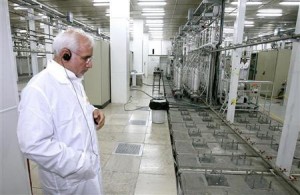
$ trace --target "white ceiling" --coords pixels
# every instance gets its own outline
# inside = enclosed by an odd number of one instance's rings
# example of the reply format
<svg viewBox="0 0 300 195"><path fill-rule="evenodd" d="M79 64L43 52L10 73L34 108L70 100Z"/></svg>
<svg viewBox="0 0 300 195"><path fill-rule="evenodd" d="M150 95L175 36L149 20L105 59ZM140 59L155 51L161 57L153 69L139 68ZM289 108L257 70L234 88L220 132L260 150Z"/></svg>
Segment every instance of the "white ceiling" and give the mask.
<svg viewBox="0 0 300 195"><path fill-rule="evenodd" d="M66 21L66 16L68 12L72 13L75 20L75 24L86 25L88 29L96 31L100 26L101 32L109 36L109 16L104 15L109 7L94 7L92 1L93 0L8 0L9 3L12 31L17 31L20 29L27 29L28 25L26 21L21 21L20 17L27 17L27 10L14 10L14 3L24 6L28 8L33 8L35 15L42 13L52 18L42 20L44 22L49 21L51 25L55 25L57 20ZM283 31L295 28L297 16L298 6L283 6L278 4L284 0L255 0L263 3L260 5L246 7L246 21L254 21L254 26L249 28L245 26L245 35L249 38L257 36L260 34L273 33L277 27ZM165 14L163 18L164 23L163 32L164 39L172 39L178 33L179 27L187 23L188 11L191 8L196 9L202 1L200 0L165 0L167 4L163 6L153 6L156 7L163 7L165 11ZM137 4L138 0L130 0L130 18L133 20L140 19L145 20L146 18L141 15L142 9L143 7ZM256 16L258 9L267 9L270 8L283 9L283 15L279 17L260 17ZM232 29L236 16L230 16L228 12L225 15L224 26ZM231 4L231 0L227 0L225 3L225 8L229 7L234 8L238 7ZM41 20L37 20L36 20L36 31L44 32L39 28ZM208 0L211 2L223 1L221 0ZM148 27L144 27L144 32L148 31ZM193 16L197 18L201 16Z"/></svg>

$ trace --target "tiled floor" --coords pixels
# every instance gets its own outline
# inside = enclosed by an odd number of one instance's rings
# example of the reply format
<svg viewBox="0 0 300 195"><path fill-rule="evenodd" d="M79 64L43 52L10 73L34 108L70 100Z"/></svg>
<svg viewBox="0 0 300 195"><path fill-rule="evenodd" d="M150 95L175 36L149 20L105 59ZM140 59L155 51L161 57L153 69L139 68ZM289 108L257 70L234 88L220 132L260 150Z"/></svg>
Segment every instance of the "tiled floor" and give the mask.
<svg viewBox="0 0 300 195"><path fill-rule="evenodd" d="M152 86L143 85L143 87L137 87L138 90L142 90L145 92L139 91L130 91L131 96L130 101L126 104L109 104L104 110L106 121L105 125L98 133L99 146L101 153L102 174L105 195L152 195L156 194L167 195L177 195L176 181L170 136L166 112L165 115L165 123L159 124L152 123L151 111L148 106L152 93ZM126 143L141 144L142 152L140 156L134 155L116 154L115 150L119 143ZM37 173L37 167L33 162L31 165L31 175L34 195L42 194ZM152 81L150 77L149 79L144 81L150 84Z"/></svg>
<svg viewBox="0 0 300 195"><path fill-rule="evenodd" d="M170 136L166 112L165 115L165 123L161 124L152 123L151 111L148 106L152 93L152 86L143 85L143 87L135 88L143 91L130 91L131 96L127 104L110 104L103 110L106 117L106 121L105 125L98 133L99 146L101 153L102 174L105 195L153 195L157 194L166 195L177 195L176 181ZM141 144L142 148L142 152L140 156L136 155L115 154L115 150L119 143ZM39 195L42 193L37 172L37 166L31 162L31 173L33 189L33 195ZM278 118L279 121L283 121L285 109L285 106L279 103L272 104L270 112L272 117ZM152 77L143 81L150 84L152 83Z"/></svg>

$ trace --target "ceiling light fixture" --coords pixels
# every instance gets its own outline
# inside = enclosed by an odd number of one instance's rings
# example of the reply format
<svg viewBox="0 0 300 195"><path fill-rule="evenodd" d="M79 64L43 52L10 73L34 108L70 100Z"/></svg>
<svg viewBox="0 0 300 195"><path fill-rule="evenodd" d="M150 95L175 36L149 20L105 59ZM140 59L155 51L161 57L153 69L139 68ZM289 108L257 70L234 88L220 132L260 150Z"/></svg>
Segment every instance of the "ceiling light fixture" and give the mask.
<svg viewBox="0 0 300 195"><path fill-rule="evenodd" d="M146 16L146 19L162 19L164 17L162 16Z"/></svg>
<svg viewBox="0 0 300 195"><path fill-rule="evenodd" d="M151 39L163 39L163 36L151 36Z"/></svg>
<svg viewBox="0 0 300 195"><path fill-rule="evenodd" d="M163 27L165 25L163 24L156 24L153 23L149 24L145 24L146 26L153 27Z"/></svg>
<svg viewBox="0 0 300 195"><path fill-rule="evenodd" d="M164 13L142 13L142 16L163 16L166 14Z"/></svg>
<svg viewBox="0 0 300 195"><path fill-rule="evenodd" d="M16 10L27 10L29 8L18 6L13 8Z"/></svg>
<svg viewBox="0 0 300 195"><path fill-rule="evenodd" d="M261 5L262 3L263 2L252 1L250 2L246 2L246 5ZM231 2L232 5L236 5L239 3L237 2Z"/></svg>
<svg viewBox="0 0 300 195"><path fill-rule="evenodd" d="M107 3L103 2L104 3L94 3L93 6L109 6L110 4L111 3Z"/></svg>
<svg viewBox="0 0 300 195"><path fill-rule="evenodd" d="M258 13L255 15L260 16L268 16L273 17L271 16L275 17L282 16L282 13Z"/></svg>
<svg viewBox="0 0 300 195"><path fill-rule="evenodd" d="M254 23L254 21L244 21L244 24L247 25L253 25Z"/></svg>
<svg viewBox="0 0 300 195"><path fill-rule="evenodd" d="M155 27L157 28L153 27L149 27L149 31L162 31L164 29L161 27Z"/></svg>
<svg viewBox="0 0 300 195"><path fill-rule="evenodd" d="M146 20L146 24L162 24L163 22L163 20Z"/></svg>
<svg viewBox="0 0 300 195"><path fill-rule="evenodd" d="M285 5L290 6L288 5L293 6L299 6L300 4L300 2L281 2L278 4L283 5Z"/></svg>
<svg viewBox="0 0 300 195"><path fill-rule="evenodd" d="M148 12L157 13L161 13L165 12L163 8L143 8L142 11L144 13Z"/></svg>
<svg viewBox="0 0 300 195"><path fill-rule="evenodd" d="M164 32L162 31L154 31L150 30L147 32L150 32L154 34L162 34Z"/></svg>
<svg viewBox="0 0 300 195"><path fill-rule="evenodd" d="M142 1L144 2L139 1L138 4L138 5L143 6L163 6L167 4L166 2L156 1Z"/></svg>
<svg viewBox="0 0 300 195"><path fill-rule="evenodd" d="M282 9L261 9L257 11L260 13L270 13L275 14L282 13Z"/></svg>

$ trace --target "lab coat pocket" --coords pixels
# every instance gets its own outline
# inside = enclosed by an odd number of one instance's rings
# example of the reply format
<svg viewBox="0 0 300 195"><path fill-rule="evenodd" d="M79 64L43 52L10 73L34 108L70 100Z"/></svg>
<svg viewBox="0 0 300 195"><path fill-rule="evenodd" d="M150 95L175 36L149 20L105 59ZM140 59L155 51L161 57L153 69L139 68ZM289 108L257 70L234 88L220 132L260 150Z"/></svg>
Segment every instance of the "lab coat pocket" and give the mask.
<svg viewBox="0 0 300 195"><path fill-rule="evenodd" d="M67 175L67 179L76 183L76 182L85 181L91 179L93 179L96 175L96 173L93 166L95 159L92 154L87 153L85 157L85 161L82 168L80 169L76 172L68 176Z"/></svg>

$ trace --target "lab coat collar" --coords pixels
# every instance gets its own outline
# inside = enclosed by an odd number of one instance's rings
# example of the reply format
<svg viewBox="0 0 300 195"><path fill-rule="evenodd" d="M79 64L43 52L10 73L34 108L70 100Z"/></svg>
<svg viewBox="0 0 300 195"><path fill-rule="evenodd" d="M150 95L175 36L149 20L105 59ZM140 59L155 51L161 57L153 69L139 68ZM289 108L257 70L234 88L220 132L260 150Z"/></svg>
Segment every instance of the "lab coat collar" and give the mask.
<svg viewBox="0 0 300 195"><path fill-rule="evenodd" d="M52 76L61 83L63 84L67 84L71 82L70 81L80 82L82 81L82 77L78 77L71 71L65 68L61 65L57 63L57 62L53 60L49 60L47 65L47 69Z"/></svg>

